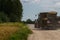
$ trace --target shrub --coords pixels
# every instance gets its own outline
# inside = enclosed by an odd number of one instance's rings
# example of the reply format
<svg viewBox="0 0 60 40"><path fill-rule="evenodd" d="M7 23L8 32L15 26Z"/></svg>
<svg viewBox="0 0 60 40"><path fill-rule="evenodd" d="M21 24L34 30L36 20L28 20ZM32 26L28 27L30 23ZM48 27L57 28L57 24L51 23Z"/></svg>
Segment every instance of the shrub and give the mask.
<svg viewBox="0 0 60 40"><path fill-rule="evenodd" d="M29 29L28 28L25 24L16 23L18 24L15 24L19 26L19 30L15 33L10 36L10 40L27 40L28 34L32 33L33 32Z"/></svg>

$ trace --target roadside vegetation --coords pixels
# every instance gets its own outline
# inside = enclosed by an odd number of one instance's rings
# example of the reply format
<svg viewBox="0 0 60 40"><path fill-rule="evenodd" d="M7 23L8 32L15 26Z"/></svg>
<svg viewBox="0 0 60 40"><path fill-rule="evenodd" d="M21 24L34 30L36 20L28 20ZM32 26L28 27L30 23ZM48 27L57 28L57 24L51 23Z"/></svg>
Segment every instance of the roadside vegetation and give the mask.
<svg viewBox="0 0 60 40"><path fill-rule="evenodd" d="M16 23L1 23L0 26L0 40L27 40L28 35L33 32L28 28L26 24L20 23L14 22Z"/></svg>
<svg viewBox="0 0 60 40"><path fill-rule="evenodd" d="M23 15L23 8L22 4L20 0L0 0L0 40L27 40L28 34L32 33L31 32L31 31L27 26L26 24L21 23L21 20ZM19 21L20 23L18 23Z"/></svg>

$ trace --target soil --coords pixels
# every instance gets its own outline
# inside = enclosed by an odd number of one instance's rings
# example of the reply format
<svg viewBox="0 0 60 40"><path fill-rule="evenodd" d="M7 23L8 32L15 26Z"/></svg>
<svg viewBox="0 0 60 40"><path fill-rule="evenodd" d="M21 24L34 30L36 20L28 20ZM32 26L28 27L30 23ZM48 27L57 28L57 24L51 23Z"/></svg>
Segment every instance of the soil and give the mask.
<svg viewBox="0 0 60 40"><path fill-rule="evenodd" d="M60 40L60 29L56 30L41 30L34 28L34 25L32 24L28 24L29 28L33 31L33 34L30 34L28 38L28 40Z"/></svg>

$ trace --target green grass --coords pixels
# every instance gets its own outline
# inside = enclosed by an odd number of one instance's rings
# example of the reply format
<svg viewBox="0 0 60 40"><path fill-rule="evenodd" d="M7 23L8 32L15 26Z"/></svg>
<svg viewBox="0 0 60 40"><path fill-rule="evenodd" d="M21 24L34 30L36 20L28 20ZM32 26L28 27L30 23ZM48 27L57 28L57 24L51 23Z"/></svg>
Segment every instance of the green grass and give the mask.
<svg viewBox="0 0 60 40"><path fill-rule="evenodd" d="M17 32L12 35L11 34L10 40L27 40L28 35L33 32L29 29L28 28L25 24L16 23L18 24L14 24L16 25L20 28Z"/></svg>
<svg viewBox="0 0 60 40"><path fill-rule="evenodd" d="M8 38L7 37L3 40L9 39L7 40L27 40L28 35L32 33L32 32L28 27L26 24L20 23L14 22L16 23L4 23L0 24L0 28L1 27L5 28L3 27L7 28L5 27L10 27L10 28L5 30L9 30L11 29L13 30L11 31L9 32L7 32L7 34L11 33L10 34ZM15 29L19 29L17 31L13 33L14 32L11 32L15 30ZM11 28L13 27L16 27L13 29ZM5 33L4 32L4 34L5 34ZM3 35L3 37L4 37L4 36ZM0 38L0 40L1 40L1 39Z"/></svg>

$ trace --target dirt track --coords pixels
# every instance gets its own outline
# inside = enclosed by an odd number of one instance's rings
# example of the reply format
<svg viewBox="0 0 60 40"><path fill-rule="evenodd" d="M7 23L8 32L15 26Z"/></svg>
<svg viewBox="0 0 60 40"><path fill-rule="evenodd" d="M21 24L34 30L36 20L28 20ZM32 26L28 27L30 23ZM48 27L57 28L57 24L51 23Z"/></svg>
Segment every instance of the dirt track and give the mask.
<svg viewBox="0 0 60 40"><path fill-rule="evenodd" d="M33 31L33 35L32 33L28 38L28 40L60 40L60 30L41 30L35 29L33 24L28 24L29 28Z"/></svg>

